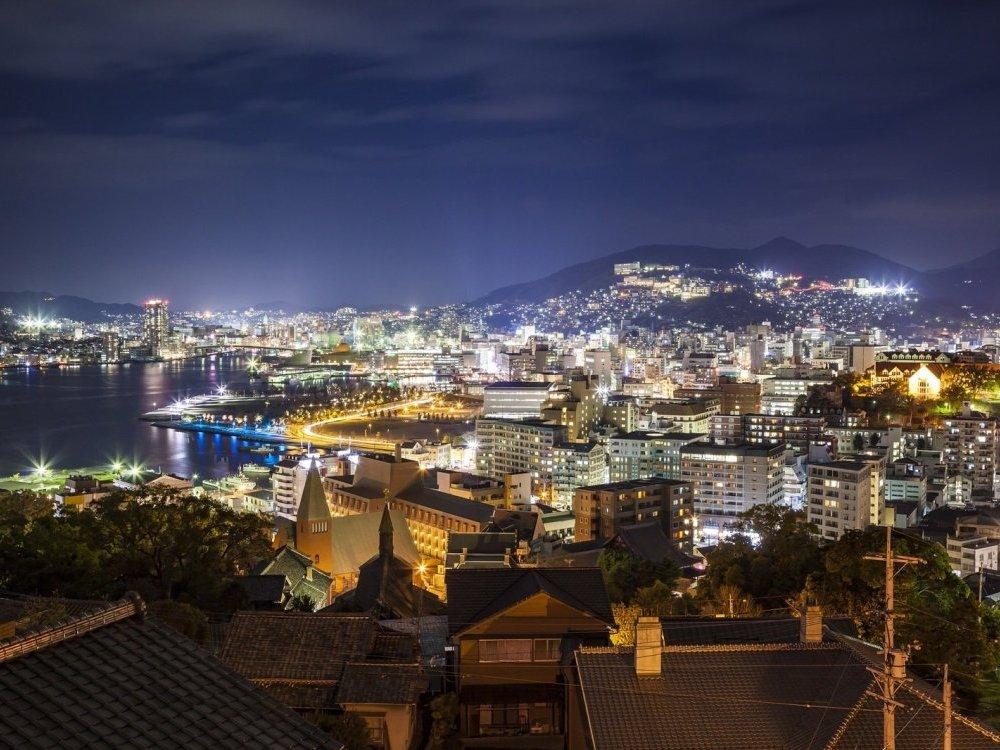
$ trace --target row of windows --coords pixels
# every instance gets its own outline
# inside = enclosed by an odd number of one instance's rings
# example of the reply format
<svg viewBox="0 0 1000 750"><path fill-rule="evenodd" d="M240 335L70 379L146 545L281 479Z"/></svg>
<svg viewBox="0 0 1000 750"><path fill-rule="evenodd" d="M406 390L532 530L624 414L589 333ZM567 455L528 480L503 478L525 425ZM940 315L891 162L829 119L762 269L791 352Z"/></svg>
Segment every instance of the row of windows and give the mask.
<svg viewBox="0 0 1000 750"><path fill-rule="evenodd" d="M557 662L560 657L560 646L561 640L557 638L528 638L524 639L485 639L478 642L480 663L537 662Z"/></svg>

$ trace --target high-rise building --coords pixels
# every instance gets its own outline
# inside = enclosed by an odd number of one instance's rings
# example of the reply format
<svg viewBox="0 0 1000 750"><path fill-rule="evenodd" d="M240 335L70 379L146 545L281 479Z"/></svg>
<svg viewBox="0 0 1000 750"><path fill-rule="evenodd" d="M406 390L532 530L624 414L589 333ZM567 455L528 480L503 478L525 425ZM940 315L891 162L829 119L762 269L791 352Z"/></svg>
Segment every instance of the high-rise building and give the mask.
<svg viewBox="0 0 1000 750"><path fill-rule="evenodd" d="M603 446L595 442L563 442L553 445L552 478L552 499L558 507L569 507L573 499L574 493L578 487L607 482L608 478L607 456Z"/></svg>
<svg viewBox="0 0 1000 750"><path fill-rule="evenodd" d="M827 540L837 540L847 531L864 529L881 523L884 506L883 494L880 490L880 469L877 461L843 460L826 463L810 464L808 470L807 511L808 520L817 526L821 537Z"/></svg>
<svg viewBox="0 0 1000 750"><path fill-rule="evenodd" d="M106 363L113 363L120 362L122 358L122 339L118 332L114 330L110 330L101 332L101 344L102 360Z"/></svg>
<svg viewBox="0 0 1000 750"><path fill-rule="evenodd" d="M162 357L167 346L169 334L169 304L167 300L151 299L144 304L143 337L145 346L153 357Z"/></svg>
<svg viewBox="0 0 1000 750"><path fill-rule="evenodd" d="M691 482L699 533L702 539L713 540L732 531L740 514L760 504L778 504L783 498L783 468L784 446L753 446L746 443L718 444L696 442L681 447L681 480Z"/></svg>
<svg viewBox="0 0 1000 750"><path fill-rule="evenodd" d="M499 480L508 474L529 473L536 487L547 487L551 485L552 477L553 446L565 439L566 428L561 425L539 419L508 419L483 417L476 421L477 459L477 472Z"/></svg>
<svg viewBox="0 0 1000 750"><path fill-rule="evenodd" d="M973 411L967 402L960 413L946 418L935 435L935 439L943 450L949 473L967 478L971 481L972 492L992 495L994 488L998 442L998 425L995 419L979 412Z"/></svg>
<svg viewBox="0 0 1000 750"><path fill-rule="evenodd" d="M567 440L574 441L588 439L590 431L598 425L603 414L604 402L600 394L597 377L592 375L578 375L570 378L568 383L553 390L541 408L541 418L564 426L567 431Z"/></svg>

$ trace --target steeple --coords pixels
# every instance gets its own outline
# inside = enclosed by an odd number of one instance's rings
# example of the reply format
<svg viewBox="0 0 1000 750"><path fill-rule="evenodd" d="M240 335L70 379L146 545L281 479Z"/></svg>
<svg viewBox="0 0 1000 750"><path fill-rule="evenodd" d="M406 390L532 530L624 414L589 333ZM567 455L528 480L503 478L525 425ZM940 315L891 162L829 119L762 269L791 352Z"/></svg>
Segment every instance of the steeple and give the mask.
<svg viewBox="0 0 1000 750"><path fill-rule="evenodd" d="M393 543L393 528L388 503L383 508L379 529L379 558L391 560L394 554Z"/></svg>
<svg viewBox="0 0 1000 750"><path fill-rule="evenodd" d="M297 522L301 523L306 521L327 520L331 518L330 512L323 487L322 480L315 461L313 461L309 468L300 499L297 514Z"/></svg>

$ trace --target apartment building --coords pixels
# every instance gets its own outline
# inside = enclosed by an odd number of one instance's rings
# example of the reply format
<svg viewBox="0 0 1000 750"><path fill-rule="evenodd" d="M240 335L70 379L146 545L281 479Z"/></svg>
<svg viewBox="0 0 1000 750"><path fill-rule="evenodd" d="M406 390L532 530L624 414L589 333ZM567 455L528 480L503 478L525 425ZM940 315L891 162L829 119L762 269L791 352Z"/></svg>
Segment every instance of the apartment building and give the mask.
<svg viewBox="0 0 1000 750"><path fill-rule="evenodd" d="M564 442L553 445L552 464L552 501L558 508L568 508L571 504L577 487L601 483L608 481L608 471L607 456L603 446L595 442Z"/></svg>
<svg viewBox="0 0 1000 750"><path fill-rule="evenodd" d="M782 500L784 446L756 446L745 443L715 444L704 442L695 442L681 447L681 480L691 483L700 540L718 539L732 530L740 514L760 503L776 504Z"/></svg>
<svg viewBox="0 0 1000 750"><path fill-rule="evenodd" d="M573 500L575 523L574 538L576 542L597 539L609 539L617 535L621 527L658 519L666 535L676 542L680 549L689 554L693 551L695 525L692 485L688 482L666 479L637 479L582 487L576 490Z"/></svg>
<svg viewBox="0 0 1000 750"><path fill-rule="evenodd" d="M876 461L840 460L827 463L810 464L808 469L807 514L809 522L816 525L822 538L828 540L838 539L847 531L864 529L881 523L884 511L884 501L879 484L880 469Z"/></svg>
<svg viewBox="0 0 1000 750"><path fill-rule="evenodd" d="M945 462L950 473L970 479L973 493L993 494L996 475L998 440L998 426L996 420L982 413L973 411L967 402L961 413L945 418L935 434L935 441L943 449Z"/></svg>
<svg viewBox="0 0 1000 750"><path fill-rule="evenodd" d="M565 441L566 428L561 425L537 418L527 419L479 418L476 422L477 458L477 473L500 480L507 474L529 473L535 486L544 488L551 485L553 448L556 443Z"/></svg>
<svg viewBox="0 0 1000 750"><path fill-rule="evenodd" d="M657 478L680 479L680 451L683 446L705 438L705 434L680 432L646 431L641 430L609 438L607 442L609 481L618 482L636 479Z"/></svg>

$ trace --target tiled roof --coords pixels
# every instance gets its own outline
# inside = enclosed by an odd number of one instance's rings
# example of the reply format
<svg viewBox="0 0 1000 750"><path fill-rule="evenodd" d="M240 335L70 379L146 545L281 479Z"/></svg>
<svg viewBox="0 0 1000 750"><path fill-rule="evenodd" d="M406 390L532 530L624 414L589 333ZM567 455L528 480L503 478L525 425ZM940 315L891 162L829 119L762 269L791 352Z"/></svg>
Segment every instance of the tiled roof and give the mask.
<svg viewBox="0 0 1000 750"><path fill-rule="evenodd" d="M618 536L621 542L632 554L654 563L659 563L666 559L670 560L682 568L692 567L698 560L685 553L667 536L658 520L648 522L631 525L624 525L619 527Z"/></svg>
<svg viewBox="0 0 1000 750"><path fill-rule="evenodd" d="M543 592L611 626L615 623L601 572L598 568L462 568L447 570L446 578L449 629L452 634L525 600L538 593Z"/></svg>
<svg viewBox="0 0 1000 750"><path fill-rule="evenodd" d="M837 637L817 645L785 643L664 647L660 675L637 677L631 648L584 648L577 651L578 678L595 750L688 750L692 748L739 750L746 748L807 748L831 750L879 750L883 747L881 703L869 694L876 690L865 649L852 647L850 639ZM943 728L943 707L934 692L917 681L898 691L896 750L926 750L940 746ZM953 750L976 750L1000 747L1000 735L954 712Z"/></svg>
<svg viewBox="0 0 1000 750"><path fill-rule="evenodd" d="M517 535L513 533L467 533L451 532L448 536L448 543L447 552L452 553L460 553L466 549L471 554L485 554L500 555L517 547Z"/></svg>
<svg viewBox="0 0 1000 750"><path fill-rule="evenodd" d="M285 612L240 612L235 615L220 655L222 661L285 704L298 709L329 709L342 702L341 692L347 664L369 663L382 667L389 676L398 666L415 665L417 652L414 637L404 633L385 631L368 615L321 612L311 613ZM381 689L386 691L403 689L384 684ZM410 678L404 669L401 674L405 685ZM360 688L354 685L352 694L357 695Z"/></svg>
<svg viewBox="0 0 1000 750"><path fill-rule="evenodd" d="M276 574L268 574L264 575L238 576L235 581L245 593L249 602L254 603L269 603L280 604L283 600L287 580L284 575Z"/></svg>
<svg viewBox="0 0 1000 750"><path fill-rule="evenodd" d="M231 748L338 748L342 746L210 656L192 642L144 615L144 604L137 598L110 604L56 625L24 635L0 645L0 741L21 748Z"/></svg>
<svg viewBox="0 0 1000 750"><path fill-rule="evenodd" d="M790 748L823 747L871 681L870 673L848 653L840 648L791 648L773 647L769 650L701 650L666 647L659 677L637 677L634 667L632 649L581 649L577 654L578 671L594 741L594 750L659 750L705 748L716 750L743 750L747 748Z"/></svg>
<svg viewBox="0 0 1000 750"><path fill-rule="evenodd" d="M494 510L493 506L477 501L467 499L421 485L415 485L400 492L398 496L401 500L425 507L445 514L472 521L481 524L488 522L493 515Z"/></svg>
<svg viewBox="0 0 1000 750"><path fill-rule="evenodd" d="M285 612L239 612L234 615L219 659L250 680L286 680L338 682L346 661L363 659L371 643L373 620L365 614L345 614Z"/></svg>
<svg viewBox="0 0 1000 750"><path fill-rule="evenodd" d="M330 523L331 532L332 558L331 566L335 574L352 573L357 574L362 566L379 553L379 529L382 518L382 512L373 512L344 516L332 519ZM420 563L420 556L403 512L398 509L391 509L388 514L393 527L393 547L395 556L414 567Z"/></svg>
<svg viewBox="0 0 1000 750"><path fill-rule="evenodd" d="M366 663L350 663L345 668L337 698L339 703L411 704L416 702L421 694L427 690L428 682L418 664Z"/></svg>
<svg viewBox="0 0 1000 750"><path fill-rule="evenodd" d="M665 641L668 646L695 645L777 643L795 644L800 641L800 620L796 618L758 618L736 619L704 618L663 618L662 624ZM855 635L855 628L850 618L824 618L828 630L850 635Z"/></svg>

